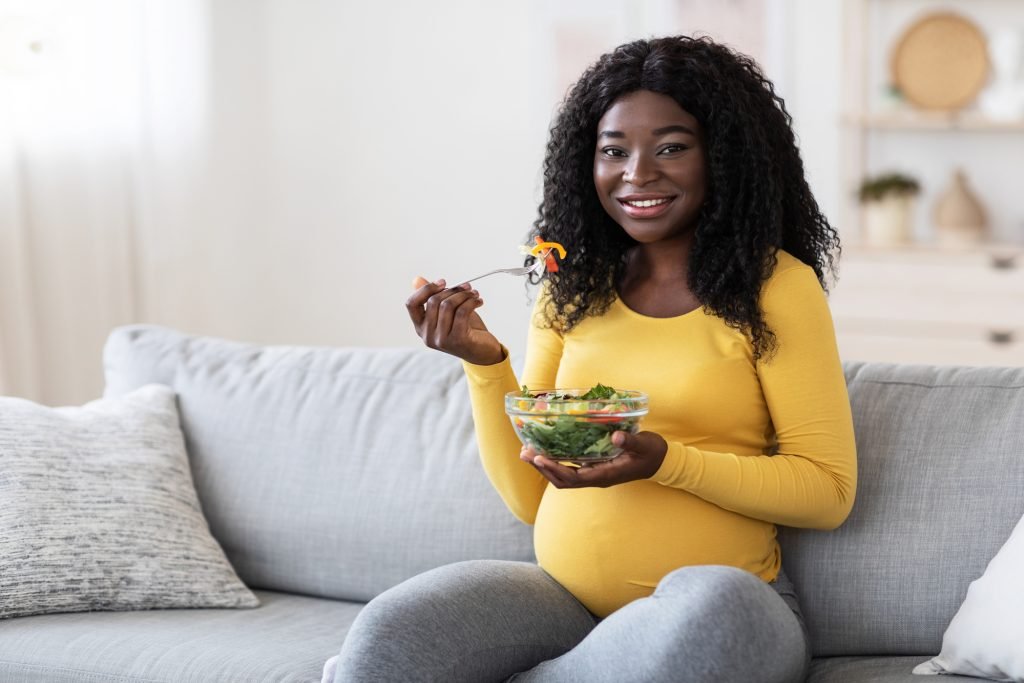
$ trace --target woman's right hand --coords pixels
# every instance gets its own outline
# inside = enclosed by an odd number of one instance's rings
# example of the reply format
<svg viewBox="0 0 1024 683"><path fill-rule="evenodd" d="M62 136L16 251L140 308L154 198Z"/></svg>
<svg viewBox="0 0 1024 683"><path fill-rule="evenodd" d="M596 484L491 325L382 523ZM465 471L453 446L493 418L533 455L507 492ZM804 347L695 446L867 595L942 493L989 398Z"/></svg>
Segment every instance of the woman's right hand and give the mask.
<svg viewBox="0 0 1024 683"><path fill-rule="evenodd" d="M491 334L476 311L484 303L478 293L467 284L453 289L445 289L444 279L432 283L421 277L417 277L413 284L415 291L405 303L417 333L427 346L451 354L476 365L492 365L504 360L504 352L498 339Z"/></svg>

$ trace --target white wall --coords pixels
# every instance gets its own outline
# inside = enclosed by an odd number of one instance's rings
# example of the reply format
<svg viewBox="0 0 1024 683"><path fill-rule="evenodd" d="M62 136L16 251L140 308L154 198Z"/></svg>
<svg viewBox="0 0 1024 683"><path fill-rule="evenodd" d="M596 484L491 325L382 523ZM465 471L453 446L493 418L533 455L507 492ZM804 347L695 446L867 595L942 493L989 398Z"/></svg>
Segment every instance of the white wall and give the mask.
<svg viewBox="0 0 1024 683"><path fill-rule="evenodd" d="M461 0L357 3L332 0L88 0L74 5L101 26L113 15L122 34L118 94L109 96L120 116L131 116L113 162L103 164L64 145L46 160L30 154L20 172L23 180L54 166L74 169L81 196L43 225L28 211L1 235L35 235L26 258L37 293L19 299L32 318L34 357L19 352L30 335L0 335L1 389L52 403L84 402L101 391L100 349L111 326L139 320L252 342L329 345L400 346L418 344L403 307L413 275L454 279L521 262L517 248L535 217L546 131L557 103L579 71L602 52L632 38L702 30L762 59L794 113L809 173L827 212L834 203L834 72L838 67L838 8L812 0L748 0L723 4L712 0L571 0L492 4ZM522 282L494 277L479 284L487 305L481 312L493 331L514 351L523 348L529 308ZM87 224L75 221L97 196L122 207L114 224L97 214ZM92 245L88 269L63 270L73 256L52 257L82 240ZM15 200L45 207L50 197L17 191ZM98 67L82 78L103 81L107 72ZM13 320L10 308L0 315L0 330ZM59 297L39 294L59 282ZM41 5L21 1L22 13ZM34 384L16 378L38 374ZM52 8L67 0L44 0Z"/></svg>
<svg viewBox="0 0 1024 683"><path fill-rule="evenodd" d="M197 198L183 217L181 196L159 197L160 188L182 181L178 175L154 179L155 199L145 241L149 247L146 313L149 319L196 331L267 342L366 345L417 344L402 305L413 275L456 278L520 262L517 247L533 220L540 195L540 168L549 120L571 79L603 51L634 37L700 29L749 40L750 28L725 15L714 27L715 3L617 0L507 3L497 12L492 4L458 0L427 4L411 2L354 3L222 0L211 4L208 129L194 173L188 174ZM511 348L522 348L529 305L521 283L501 278L481 282L485 321ZM194 279L181 282L178 267L188 259Z"/></svg>
<svg viewBox="0 0 1024 683"><path fill-rule="evenodd" d="M209 3L205 131L190 160L163 163L160 154L178 149L178 133L168 121L154 125L155 156L148 161L149 206L145 228L146 319L194 331L262 342L352 345L403 345L417 342L402 305L414 275L455 277L520 261L516 247L531 222L544 122L531 114L528 5L497 13L480 3L458 0L432 5L418 3L254 2L238 0ZM514 309L515 315L494 315L495 328L514 335L526 306L522 288L508 280L484 292L490 310ZM156 102L154 111L170 111L170 103ZM155 82L152 95L157 101L165 94Z"/></svg>

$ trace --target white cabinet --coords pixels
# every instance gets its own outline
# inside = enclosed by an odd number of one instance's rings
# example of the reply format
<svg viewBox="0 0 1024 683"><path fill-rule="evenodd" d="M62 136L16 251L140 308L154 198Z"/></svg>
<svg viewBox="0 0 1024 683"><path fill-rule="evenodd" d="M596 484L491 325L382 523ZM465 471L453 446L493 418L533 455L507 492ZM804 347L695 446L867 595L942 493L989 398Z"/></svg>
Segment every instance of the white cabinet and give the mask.
<svg viewBox="0 0 1024 683"><path fill-rule="evenodd" d="M888 250L846 247L840 262L839 282L833 287L830 300L841 355L844 360L857 360L958 365L997 365L1024 366L1024 247L992 247L956 252L927 248Z"/></svg>

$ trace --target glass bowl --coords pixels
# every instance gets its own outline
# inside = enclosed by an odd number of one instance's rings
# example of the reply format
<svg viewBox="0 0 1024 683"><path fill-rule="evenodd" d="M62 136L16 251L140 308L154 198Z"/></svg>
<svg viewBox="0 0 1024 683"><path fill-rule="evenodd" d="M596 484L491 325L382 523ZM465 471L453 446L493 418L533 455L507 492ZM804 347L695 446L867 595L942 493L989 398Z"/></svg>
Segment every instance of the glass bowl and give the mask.
<svg viewBox="0 0 1024 683"><path fill-rule="evenodd" d="M540 391L519 391L506 393L505 408L517 435L524 445L532 446L537 453L558 461L582 464L607 461L616 457L624 450L612 444L611 435L616 431L634 433L639 431L641 419L648 413L648 396L642 392L630 390L618 390L608 398L580 398L593 390L581 389L555 389Z"/></svg>

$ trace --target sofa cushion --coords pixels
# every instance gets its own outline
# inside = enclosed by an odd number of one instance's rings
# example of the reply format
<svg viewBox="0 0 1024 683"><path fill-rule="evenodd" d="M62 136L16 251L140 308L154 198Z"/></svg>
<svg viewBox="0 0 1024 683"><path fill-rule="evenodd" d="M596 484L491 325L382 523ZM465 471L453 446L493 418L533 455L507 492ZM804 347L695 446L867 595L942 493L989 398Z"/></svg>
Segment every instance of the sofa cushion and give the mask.
<svg viewBox="0 0 1024 683"><path fill-rule="evenodd" d="M883 656L879 657L831 657L812 660L809 676L804 683L919 683L937 679L928 679L911 673L915 665L920 661L920 657L906 656ZM977 678L954 675L944 675L937 681L944 683L952 682L979 683Z"/></svg>
<svg viewBox="0 0 1024 683"><path fill-rule="evenodd" d="M880 654L935 655L940 649L943 632L963 601L970 583L981 575L1024 512L1024 368L966 368L847 363L846 370L857 440L859 479L855 505L846 523L835 531L780 529L784 565L800 596L815 655Z"/></svg>
<svg viewBox="0 0 1024 683"><path fill-rule="evenodd" d="M196 487L211 528L244 581L254 587L363 601L418 573L443 564L468 559L532 560L531 529L514 519L491 486L479 463L465 380L459 360L431 350L283 347L264 347L188 335L155 326L130 326L113 331L105 348L106 395L118 395L150 382L168 383L176 392Z"/></svg>
<svg viewBox="0 0 1024 683"><path fill-rule="evenodd" d="M260 607L253 610L168 610L153 612L85 613L36 616L0 621L0 681L23 683L55 683L88 681L92 683L222 683L226 682L269 683L319 683L324 661L340 651L341 643L362 604L259 591Z"/></svg>
<svg viewBox="0 0 1024 683"><path fill-rule="evenodd" d="M165 386L151 384L121 397L93 401L83 406L52 408L18 398L0 397L0 619L57 612L200 607L256 607L257 600L232 569L204 519L193 484L173 392Z"/></svg>

